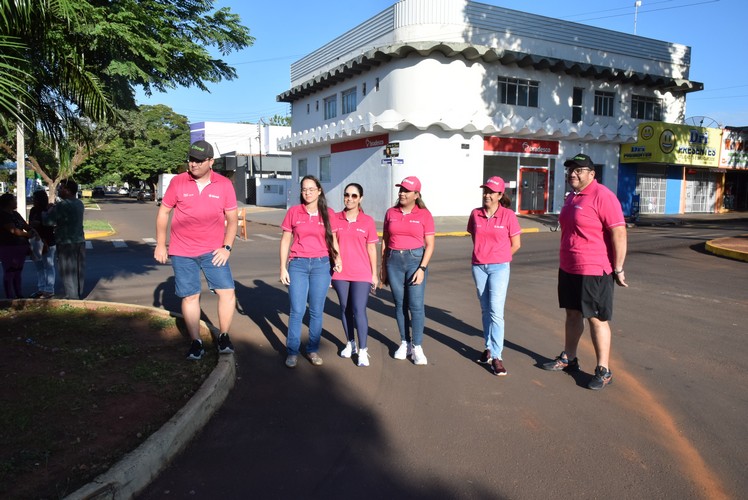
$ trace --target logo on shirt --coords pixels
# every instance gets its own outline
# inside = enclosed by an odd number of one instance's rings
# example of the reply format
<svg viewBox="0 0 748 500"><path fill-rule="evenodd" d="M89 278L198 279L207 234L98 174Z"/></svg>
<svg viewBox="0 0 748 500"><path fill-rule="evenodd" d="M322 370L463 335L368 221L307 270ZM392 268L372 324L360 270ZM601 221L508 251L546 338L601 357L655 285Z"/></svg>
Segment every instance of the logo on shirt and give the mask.
<svg viewBox="0 0 748 500"><path fill-rule="evenodd" d="M420 224L421 222L418 220L409 220L410 223Z"/></svg>
<svg viewBox="0 0 748 500"><path fill-rule="evenodd" d="M191 197L195 195L192 193L183 193L183 196L186 197Z"/></svg>
<svg viewBox="0 0 748 500"><path fill-rule="evenodd" d="M356 228L356 230L357 232L366 233L366 231L364 229L360 228Z"/></svg>
<svg viewBox="0 0 748 500"><path fill-rule="evenodd" d="M210 194L207 196L210 198L220 199L220 197L218 195Z"/></svg>

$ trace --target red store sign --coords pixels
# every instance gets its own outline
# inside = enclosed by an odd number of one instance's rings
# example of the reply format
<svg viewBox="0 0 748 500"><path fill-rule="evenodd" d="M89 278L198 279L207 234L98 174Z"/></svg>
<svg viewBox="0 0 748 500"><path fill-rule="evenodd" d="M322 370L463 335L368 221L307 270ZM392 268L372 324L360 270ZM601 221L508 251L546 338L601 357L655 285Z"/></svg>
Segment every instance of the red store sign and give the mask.
<svg viewBox="0 0 748 500"><path fill-rule="evenodd" d="M484 137L484 151L488 151L510 153L516 153L540 155L559 155L559 141L550 141L510 138L492 136Z"/></svg>
<svg viewBox="0 0 748 500"><path fill-rule="evenodd" d="M385 147L389 142L389 138L388 134L379 135L333 144L331 146L331 153L337 153L362 149L376 147Z"/></svg>

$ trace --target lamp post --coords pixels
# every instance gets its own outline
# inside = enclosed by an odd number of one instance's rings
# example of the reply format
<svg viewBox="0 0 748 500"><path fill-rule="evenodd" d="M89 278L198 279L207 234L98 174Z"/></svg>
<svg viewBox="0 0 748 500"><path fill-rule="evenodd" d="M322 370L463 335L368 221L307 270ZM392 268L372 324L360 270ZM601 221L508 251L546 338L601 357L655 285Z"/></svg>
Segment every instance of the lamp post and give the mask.
<svg viewBox="0 0 748 500"><path fill-rule="evenodd" d="M638 10L642 3L641 0L636 0L635 3L635 7L634 26L634 33L636 36L637 28L637 24Z"/></svg>

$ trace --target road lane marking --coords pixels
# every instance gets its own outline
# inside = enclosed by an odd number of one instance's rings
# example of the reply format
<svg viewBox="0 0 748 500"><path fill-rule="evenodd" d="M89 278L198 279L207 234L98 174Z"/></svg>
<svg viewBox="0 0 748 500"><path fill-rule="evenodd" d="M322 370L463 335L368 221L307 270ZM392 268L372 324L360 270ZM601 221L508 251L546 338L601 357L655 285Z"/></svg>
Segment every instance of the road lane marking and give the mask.
<svg viewBox="0 0 748 500"><path fill-rule="evenodd" d="M147 244L151 246L156 246L156 239L152 238L142 238L143 241Z"/></svg>
<svg viewBox="0 0 748 500"><path fill-rule="evenodd" d="M114 247L117 248L122 248L127 247L127 243L122 239L115 239L111 240Z"/></svg>
<svg viewBox="0 0 748 500"><path fill-rule="evenodd" d="M256 234L253 236L261 237L259 238L264 238L269 240L278 241L282 238L279 237L261 234Z"/></svg>

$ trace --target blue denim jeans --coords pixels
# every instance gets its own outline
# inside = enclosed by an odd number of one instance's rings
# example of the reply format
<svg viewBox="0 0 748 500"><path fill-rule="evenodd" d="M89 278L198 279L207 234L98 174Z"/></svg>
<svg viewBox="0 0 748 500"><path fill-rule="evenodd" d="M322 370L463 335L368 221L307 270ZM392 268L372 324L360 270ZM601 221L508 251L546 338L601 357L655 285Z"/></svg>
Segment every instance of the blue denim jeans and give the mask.
<svg viewBox="0 0 748 500"><path fill-rule="evenodd" d="M410 283L422 260L424 248L417 248L410 250L388 250L386 264L388 281L394 298L396 314L396 319L400 335L402 341L408 341L408 332L410 331L413 345L422 345L425 317L425 307L424 300L428 271L426 271L423 282L419 285L414 285Z"/></svg>
<svg viewBox="0 0 748 500"><path fill-rule="evenodd" d="M37 290L40 291L54 294L55 290L55 268L56 244L48 247L47 252L43 254L39 260L34 261L37 271Z"/></svg>
<svg viewBox="0 0 748 500"><path fill-rule="evenodd" d="M337 294L342 311L341 318L347 341L354 341L354 325L358 335L358 346L361 350L367 347L368 329L367 303L371 286L370 282L338 280L332 280L332 285Z"/></svg>
<svg viewBox="0 0 748 500"><path fill-rule="evenodd" d="M486 348L490 350L492 357L502 359L505 326L504 321L504 308L510 276L510 263L478 265L472 265L472 272L481 306L483 331Z"/></svg>
<svg viewBox="0 0 748 500"><path fill-rule="evenodd" d="M302 321L308 302L309 308L309 341L306 352L311 353L318 351L321 337L323 314L326 297L331 281L331 270L328 256L318 258L294 258L289 262L288 267L290 282L289 288L290 312L287 340L287 351L289 355L298 355L300 350Z"/></svg>

